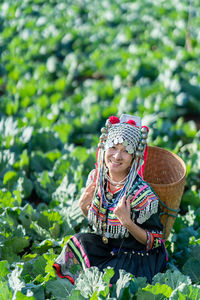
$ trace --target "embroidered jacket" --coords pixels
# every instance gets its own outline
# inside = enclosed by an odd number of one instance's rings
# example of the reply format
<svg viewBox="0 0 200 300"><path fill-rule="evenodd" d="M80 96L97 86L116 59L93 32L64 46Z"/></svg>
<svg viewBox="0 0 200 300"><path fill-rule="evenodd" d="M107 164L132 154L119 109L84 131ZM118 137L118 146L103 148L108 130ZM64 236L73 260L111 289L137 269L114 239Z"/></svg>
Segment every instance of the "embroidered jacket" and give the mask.
<svg viewBox="0 0 200 300"><path fill-rule="evenodd" d="M158 246L162 237L162 225L159 218L159 200L157 196L153 191L151 187L138 175L137 175L132 188L129 193L132 197L131 202L131 218L135 223L146 231L147 235L147 240L146 249L147 251L153 248ZM99 190L94 198L92 203L89 209L88 215L88 219L94 230L98 234L102 235L102 227L105 222L105 214L106 216L106 233L108 237L117 239L118 238L129 237L129 233L125 227L121 225L118 219L113 212L117 204L116 202L113 206L106 209L101 201L101 196ZM95 170L92 170L88 176L87 185L92 181L94 181ZM112 201L114 202L120 190L117 190L113 195Z"/></svg>

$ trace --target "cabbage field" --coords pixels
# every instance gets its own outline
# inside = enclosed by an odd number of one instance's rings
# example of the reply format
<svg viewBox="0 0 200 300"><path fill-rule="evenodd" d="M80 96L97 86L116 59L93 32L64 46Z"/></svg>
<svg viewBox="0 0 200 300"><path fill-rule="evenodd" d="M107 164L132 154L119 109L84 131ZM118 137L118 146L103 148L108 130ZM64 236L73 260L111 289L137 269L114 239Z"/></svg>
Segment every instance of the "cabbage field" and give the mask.
<svg viewBox="0 0 200 300"><path fill-rule="evenodd" d="M87 299L174 299L200 299L200 116L200 0L194 0L131 0L1 0L0 7L0 300ZM81 274L74 287L66 280L57 277L52 267L53 262L70 236L78 231L87 231L87 221L82 215L78 205L78 199L85 184L89 171L94 167L100 130L108 116L113 115L121 116L122 112L142 117L143 125L150 126L149 145L159 146L178 154L185 162L187 170L186 184L179 212L166 245L169 258L167 271L154 277L152 284L148 284L145 278L136 278L122 271L118 282L109 289L109 283L114 271L108 268L102 273L95 268L88 269Z"/></svg>

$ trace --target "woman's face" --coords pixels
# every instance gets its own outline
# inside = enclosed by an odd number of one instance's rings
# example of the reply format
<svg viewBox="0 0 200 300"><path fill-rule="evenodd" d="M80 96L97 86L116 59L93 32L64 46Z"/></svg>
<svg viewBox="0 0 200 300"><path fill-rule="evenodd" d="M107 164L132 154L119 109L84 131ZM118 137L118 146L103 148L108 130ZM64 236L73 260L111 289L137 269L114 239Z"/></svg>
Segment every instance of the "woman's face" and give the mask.
<svg viewBox="0 0 200 300"><path fill-rule="evenodd" d="M121 144L116 144L118 145L114 145L112 148L108 148L105 153L105 162L107 167L108 167L110 175L122 176L120 177L122 177L127 175L130 169L132 163L133 157L133 155L128 153L125 147Z"/></svg>

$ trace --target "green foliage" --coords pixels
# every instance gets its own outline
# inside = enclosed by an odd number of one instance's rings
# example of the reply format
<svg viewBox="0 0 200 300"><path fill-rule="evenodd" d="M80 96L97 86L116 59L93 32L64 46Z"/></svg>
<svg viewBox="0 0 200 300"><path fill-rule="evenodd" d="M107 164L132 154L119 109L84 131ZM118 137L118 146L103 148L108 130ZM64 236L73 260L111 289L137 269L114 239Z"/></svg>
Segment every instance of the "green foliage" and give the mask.
<svg viewBox="0 0 200 300"><path fill-rule="evenodd" d="M0 58L0 200L0 299L89 299L182 299L200 299L199 282L200 212L199 208L200 194L200 122L199 87L200 81L199 4L197 0L157 1L143 0L139 1L113 0L100 1L94 0L80 1L2 0L0 6ZM86 230L87 225L78 206L78 200L86 181L88 173L94 167L100 129L109 115L132 114L142 117L144 125L150 126L149 144L169 149L180 156L184 160L187 170L187 178L180 211L166 245L169 257L169 271L155 276L151 285L147 283L145 278L135 278L122 271L118 282L110 288L109 283L115 271L107 269L102 273L95 269L85 270L77 281L75 288L66 280L57 279L51 265L69 237L77 231Z"/></svg>

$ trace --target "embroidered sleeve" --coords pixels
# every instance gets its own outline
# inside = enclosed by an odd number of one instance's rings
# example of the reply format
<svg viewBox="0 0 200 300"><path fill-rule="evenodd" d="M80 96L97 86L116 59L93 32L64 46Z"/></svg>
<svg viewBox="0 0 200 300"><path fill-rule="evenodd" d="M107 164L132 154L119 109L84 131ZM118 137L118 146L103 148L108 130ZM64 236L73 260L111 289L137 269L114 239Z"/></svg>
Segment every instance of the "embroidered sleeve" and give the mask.
<svg viewBox="0 0 200 300"><path fill-rule="evenodd" d="M146 249L147 251L160 245L160 243L162 239L163 230L163 226L160 220L159 214L159 210L157 213L152 215L147 221L142 224L138 224L138 225L146 231L147 237ZM135 222L137 223L137 221Z"/></svg>
<svg viewBox="0 0 200 300"><path fill-rule="evenodd" d="M162 235L163 227L160 221L159 212L159 200L157 195L153 191L149 185L145 181L138 180L138 181L131 193L133 196L131 203L132 219L135 223L146 231L147 237L146 249L147 251L153 248L157 247L162 239Z"/></svg>
<svg viewBox="0 0 200 300"><path fill-rule="evenodd" d="M146 231L147 235L147 239L146 250L148 251L159 246L162 239L162 234L149 232L150 231Z"/></svg>

